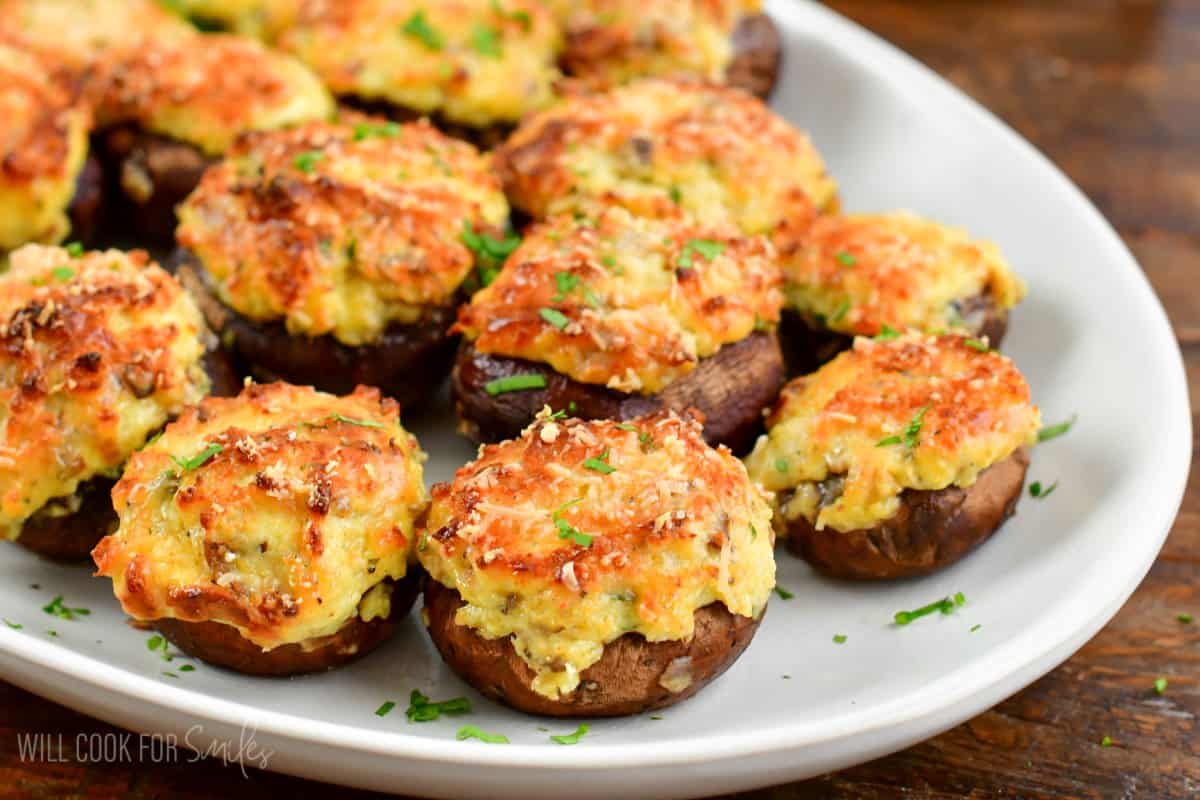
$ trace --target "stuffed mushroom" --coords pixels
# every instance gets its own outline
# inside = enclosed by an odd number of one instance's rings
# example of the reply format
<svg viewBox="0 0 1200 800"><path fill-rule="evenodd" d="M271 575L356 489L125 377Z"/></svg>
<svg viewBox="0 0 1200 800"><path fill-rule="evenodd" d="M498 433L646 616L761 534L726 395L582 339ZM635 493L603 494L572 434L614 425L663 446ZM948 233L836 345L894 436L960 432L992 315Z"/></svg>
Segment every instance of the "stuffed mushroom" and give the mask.
<svg viewBox="0 0 1200 800"><path fill-rule="evenodd" d="M215 355L206 375L206 348L216 344L195 304L173 279L141 252L80 252L29 244L13 253L9 270L0 275L0 535L47 556L64 559L83 558L116 521L108 493L126 460L169 420L213 389L229 391L234 380Z"/></svg>
<svg viewBox="0 0 1200 800"><path fill-rule="evenodd" d="M758 0L668 0L650 3L635 0L550 0L549 4L564 28L565 46L561 59L563 72L593 89L609 88L641 77L692 77L737 87L764 98L769 95L778 75L781 56L780 36L771 19L762 12Z"/></svg>
<svg viewBox="0 0 1200 800"><path fill-rule="evenodd" d="M1029 386L1009 358L988 349L981 341L956 334L911 333L881 340L861 338L817 372L790 382L767 421L768 429L746 461L751 478L774 493L775 526L788 548L828 576L860 580L898 578L925 574L955 562L994 533L1014 513L1040 423L1039 409L1031 403Z"/></svg>
<svg viewBox="0 0 1200 800"><path fill-rule="evenodd" d="M785 278L786 304L781 336L792 373L808 373L851 344L854 336L873 337L885 332L958 330L997 348L1006 332L1009 312L1025 296L1025 286L992 243L971 240L966 233L904 212L822 217L801 233L776 236Z"/></svg>
<svg viewBox="0 0 1200 800"><path fill-rule="evenodd" d="M332 668L366 654L392 632L414 602L419 580L410 565L415 521L427 505L420 446L400 424L397 404L364 387L343 398L285 384L251 385L235 398L210 398L188 411L134 457L112 493L121 525L92 551L99 575L111 578L116 596L131 618L154 625L184 652L220 666L251 674L284 675Z"/></svg>
<svg viewBox="0 0 1200 800"><path fill-rule="evenodd" d="M339 123L311 123L283 131L254 134L241 139L224 161L207 172L199 187L180 208L181 277L202 297L211 324L243 367L263 379L281 379L343 394L359 383L378 386L407 406L428 396L449 370L455 343L448 333L466 283L476 280L476 266L489 266L496 249L505 247L508 206L487 159L466 143L443 135L426 122L402 124L348 114Z"/></svg>
<svg viewBox="0 0 1200 800"><path fill-rule="evenodd" d="M547 411L517 439L482 448L478 459L459 470L451 483L437 485L416 554L430 575L425 595L425 617L432 640L451 668L483 694L525 712L555 716L618 716L671 705L697 692L731 665L749 643L765 610L775 580L769 506L740 463L725 449L705 445L698 420L666 412L625 423L562 418Z"/></svg>
<svg viewBox="0 0 1200 800"><path fill-rule="evenodd" d="M301 0L292 23L278 36L276 44L308 64L337 95L402 120L428 115L451 131L483 145L495 141L527 112L546 106L553 98L553 82L560 76L555 65L561 42L559 28L548 10L538 0L341 0L335 3L318 0Z"/></svg>
<svg viewBox="0 0 1200 800"><path fill-rule="evenodd" d="M775 234L776 230L807 227L815 214L837 208L836 186L810 141L756 98L736 89L679 80L645 79L600 95L575 94L547 111L530 116L496 152L497 165L513 206L536 219L563 213L594 215L607 206L619 205L640 216L666 218L684 215L706 222L731 222L748 234Z"/></svg>
<svg viewBox="0 0 1200 800"><path fill-rule="evenodd" d="M532 228L496 278L460 310L457 327L464 338L452 375L452 389L464 433L478 441L495 441L517 435L544 405L584 418L629 418L662 409L698 408L704 416L705 439L739 449L750 443L761 425L761 411L773 401L783 381L783 362L775 331L782 302L781 279L770 243L763 237L744 237L733 226L635 217L615 207L592 219L561 216Z"/></svg>

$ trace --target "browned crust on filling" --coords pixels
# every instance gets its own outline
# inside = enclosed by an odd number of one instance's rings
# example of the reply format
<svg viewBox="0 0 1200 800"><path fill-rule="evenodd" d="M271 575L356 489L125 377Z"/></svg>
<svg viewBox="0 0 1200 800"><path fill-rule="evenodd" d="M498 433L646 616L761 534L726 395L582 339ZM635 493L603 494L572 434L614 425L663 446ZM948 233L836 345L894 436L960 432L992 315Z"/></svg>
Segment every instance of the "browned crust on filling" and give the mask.
<svg viewBox="0 0 1200 800"><path fill-rule="evenodd" d="M154 624L166 638L183 652L212 664L242 673L263 676L285 676L324 671L338 667L364 656L390 637L398 624L409 612L419 592L421 573L411 573L393 585L389 617L364 621L356 615L335 633L322 639L308 650L297 644L285 645L266 651L242 636L236 627L222 623L206 621L193 622L170 618L158 619Z"/></svg>
<svg viewBox="0 0 1200 800"><path fill-rule="evenodd" d="M852 346L854 337L819 327L794 310L786 308L782 313L779 332L789 377L811 373L840 353ZM965 328L972 336L987 340L992 348L999 349L1008 328L1008 312L997 305L994 298L988 293L961 300L957 309L965 324Z"/></svg>
<svg viewBox="0 0 1200 800"><path fill-rule="evenodd" d="M704 439L710 444L725 444L736 452L747 449L762 426L761 412L776 399L784 378L784 363L775 332L758 332L736 343L723 346L712 357L701 359L694 370L656 395L627 394L602 386L577 382L542 363L481 353L469 342L462 343L451 376L451 387L463 433L476 442L494 442L516 437L545 406L584 419L629 419L662 410L683 412L692 407L704 414ZM546 388L489 395L486 390L487 383L500 378L537 373L545 378Z"/></svg>
<svg viewBox="0 0 1200 800"><path fill-rule="evenodd" d="M405 408L420 406L431 397L450 369L456 338L447 333L455 318L455 307L428 307L426 319L415 324L392 324L377 343L360 346L345 345L330 335L311 337L290 334L282 322L261 323L251 320L220 302L210 291L194 258L182 251L174 256L178 279L196 299L210 325L230 353L238 370L263 382L281 380L297 385L308 385L333 394L348 394L358 385L376 386L386 395L396 399Z"/></svg>
<svg viewBox="0 0 1200 800"><path fill-rule="evenodd" d="M780 32L771 18L764 13L744 17L732 33L734 56L726 72L726 82L730 85L744 90L765 100L769 98L776 84L781 67L783 50Z"/></svg>
<svg viewBox="0 0 1200 800"><path fill-rule="evenodd" d="M454 623L455 613L465 603L457 592L430 580L427 584L424 598L430 636L444 659L457 674L485 696L524 712L548 716L597 717L623 716L672 705L690 697L729 668L749 644L761 620L735 615L718 601L695 611L695 633L689 641L649 642L639 634L628 633L606 645L601 660L581 672L581 685L567 697L554 700L538 694L531 687L535 674L515 651L509 638L487 640L470 628ZM690 675L690 682L682 691L672 692L660 683L665 673Z"/></svg>
<svg viewBox="0 0 1200 800"><path fill-rule="evenodd" d="M1014 513L1021 494L1030 457L1028 449L1022 448L982 472L975 484L966 489L954 486L936 491L906 490L901 496L901 508L892 518L870 529L845 532L829 529L818 531L803 517L788 523L786 542L790 551L806 560L817 570L832 577L855 580L878 580L911 577L930 573L956 562L988 538Z"/></svg>

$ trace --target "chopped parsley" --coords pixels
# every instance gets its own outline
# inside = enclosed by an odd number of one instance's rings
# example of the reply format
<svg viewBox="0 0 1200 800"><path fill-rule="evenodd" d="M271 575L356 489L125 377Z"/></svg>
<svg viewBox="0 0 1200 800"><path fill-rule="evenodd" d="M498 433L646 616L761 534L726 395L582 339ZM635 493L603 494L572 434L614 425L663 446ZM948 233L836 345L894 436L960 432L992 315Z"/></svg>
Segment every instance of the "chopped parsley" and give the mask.
<svg viewBox="0 0 1200 800"><path fill-rule="evenodd" d="M606 447L598 457L590 457L583 462L583 466L588 469L606 475L615 472L616 468L607 463L610 453L610 449Z"/></svg>
<svg viewBox="0 0 1200 800"><path fill-rule="evenodd" d="M425 10L419 9L401 26L401 32L405 35L418 40L428 49L437 51L442 49L444 45L444 38L429 23L425 15Z"/></svg>
<svg viewBox="0 0 1200 800"><path fill-rule="evenodd" d="M1165 694L1168 684L1167 678L1163 677L1159 677L1154 682L1154 690L1159 695Z"/></svg>
<svg viewBox="0 0 1200 800"><path fill-rule="evenodd" d="M748 526L751 534L751 541L757 540L758 532L755 526L752 523Z"/></svg>
<svg viewBox="0 0 1200 800"><path fill-rule="evenodd" d="M964 338L964 344L968 347L980 352L989 352L991 349L989 345L981 339L975 338Z"/></svg>
<svg viewBox="0 0 1200 800"><path fill-rule="evenodd" d="M383 424L373 420L367 420L348 417L336 412L331 414L329 418L334 421L366 428L382 429L387 427Z"/></svg>
<svg viewBox="0 0 1200 800"><path fill-rule="evenodd" d="M1101 738L1100 745L1102 747L1109 747L1113 745L1113 740L1107 734Z"/></svg>
<svg viewBox="0 0 1200 800"><path fill-rule="evenodd" d="M841 634L835 634L833 637L833 642L836 644L844 644L847 640L848 636Z"/></svg>
<svg viewBox="0 0 1200 800"><path fill-rule="evenodd" d="M166 677L174 679L178 679L179 676L173 672L169 671L163 671L161 674Z"/></svg>
<svg viewBox="0 0 1200 800"><path fill-rule="evenodd" d="M832 322L838 322L845 318L851 309L853 307L848 299L839 307L829 319Z"/></svg>
<svg viewBox="0 0 1200 800"><path fill-rule="evenodd" d="M1058 486L1058 480L1048 486L1044 486L1040 481L1035 481L1030 484L1029 491L1031 496L1035 498L1042 499L1049 496Z"/></svg>
<svg viewBox="0 0 1200 800"><path fill-rule="evenodd" d="M183 471L191 471L199 468L223 451L223 446L216 443L211 443L203 450L190 458L182 459L172 455L172 459Z"/></svg>
<svg viewBox="0 0 1200 800"><path fill-rule="evenodd" d="M191 672L195 670L194 666L190 664L183 664L178 667L178 671L183 672Z"/></svg>
<svg viewBox="0 0 1200 800"><path fill-rule="evenodd" d="M973 633L977 631L982 627L981 624L976 623L978 624L973 625L969 630L970 633Z"/></svg>
<svg viewBox="0 0 1200 800"><path fill-rule="evenodd" d="M491 6L494 12L503 19L508 19L518 23L527 32L532 29L532 18L528 12L520 9L513 11L506 10L497 0L491 0Z"/></svg>
<svg viewBox="0 0 1200 800"><path fill-rule="evenodd" d="M477 739L483 742L491 744L509 744L508 738L502 735L496 734L489 734L474 726L469 725L460 728L456 734L456 739L460 741L471 739Z"/></svg>
<svg viewBox="0 0 1200 800"><path fill-rule="evenodd" d="M724 243L703 239L692 239L686 243L678 259L678 267L689 268L693 266L694 256L699 255L710 262L725 251L726 247Z"/></svg>
<svg viewBox="0 0 1200 800"><path fill-rule="evenodd" d="M546 322L562 332L570 323L570 319L565 315L556 309L550 308L542 308L539 312L540 317Z"/></svg>
<svg viewBox="0 0 1200 800"><path fill-rule="evenodd" d="M791 592L778 585L774 586L774 590L778 595L782 599L786 601L791 599L794 597L794 593Z"/></svg>
<svg viewBox="0 0 1200 800"><path fill-rule="evenodd" d="M903 443L907 449L912 450L919 444L919 436L923 426L923 420L930 407L926 405L914 416L905 430L903 436L895 435L887 437L877 442L876 447L884 447Z"/></svg>
<svg viewBox="0 0 1200 800"><path fill-rule="evenodd" d="M485 25L475 24L471 34L471 45L475 51L484 56L492 58L500 58L502 54L499 34L495 29Z"/></svg>
<svg viewBox="0 0 1200 800"><path fill-rule="evenodd" d="M535 373L508 376L491 380L485 385L485 389L489 396L496 396L500 394L511 392L545 388L546 380L544 375Z"/></svg>
<svg viewBox="0 0 1200 800"><path fill-rule="evenodd" d="M1193 622L1194 618L1192 614L1186 612L1182 612L1176 616L1177 621L1183 624L1190 624Z"/></svg>
<svg viewBox="0 0 1200 800"><path fill-rule="evenodd" d="M896 339L900 336L900 332L894 328L887 324L883 324L880 333L874 337L874 341L888 341Z"/></svg>
<svg viewBox="0 0 1200 800"><path fill-rule="evenodd" d="M311 150L299 154L294 158L293 163L296 168L304 173L309 174L314 171L316 163L324 158L324 153L317 150Z"/></svg>
<svg viewBox="0 0 1200 800"><path fill-rule="evenodd" d="M561 515L568 508L582 501L582 498L578 498L559 507L551 516L558 533L558 538L571 541L577 545L586 548L591 546L593 539L591 535L583 533L568 523Z"/></svg>
<svg viewBox="0 0 1200 800"><path fill-rule="evenodd" d="M86 608L71 608L64 605L64 599L62 595L58 595L41 609L48 614L66 620L74 620L82 616L86 616L90 614L90 610Z"/></svg>
<svg viewBox="0 0 1200 800"><path fill-rule="evenodd" d="M363 123L358 123L353 126L353 137L354 141L362 141L368 138L374 137L387 138L394 138L399 135L401 129L399 124L394 122L388 122L383 124Z"/></svg>
<svg viewBox="0 0 1200 800"><path fill-rule="evenodd" d="M424 722L437 720L444 714L448 716L455 716L470 713L472 709L469 699L462 697L457 697L445 701L433 702L419 690L413 689L410 694L410 703L405 713L410 722Z"/></svg>
<svg viewBox="0 0 1200 800"><path fill-rule="evenodd" d="M1039 432L1037 437L1038 443L1049 441L1065 434L1070 431L1077 420L1077 415L1073 415L1069 420L1056 424L1044 427Z"/></svg>
<svg viewBox="0 0 1200 800"><path fill-rule="evenodd" d="M386 701L377 708L374 713L379 717L384 717L393 710L396 705L396 703L392 701Z"/></svg>
<svg viewBox="0 0 1200 800"><path fill-rule="evenodd" d="M13 622L5 618L3 621L5 625L11 629L16 630L23 630L23 625L19 623Z"/></svg>
<svg viewBox="0 0 1200 800"><path fill-rule="evenodd" d="M61 266L52 270L52 277L59 282L66 282L72 279L76 273L72 267Z"/></svg>
<svg viewBox="0 0 1200 800"><path fill-rule="evenodd" d="M783 458L780 458L775 461L775 468L777 472L783 473L787 473L789 470L789 464L787 460Z"/></svg>
<svg viewBox="0 0 1200 800"><path fill-rule="evenodd" d="M521 244L521 237L512 234L502 239L497 239L485 233L475 231L470 220L465 220L461 239L462 243L474 252L479 270L480 283L486 287L494 280L500 268L508 258Z"/></svg>
<svg viewBox="0 0 1200 800"><path fill-rule="evenodd" d="M84 251L84 246L78 241L68 242L64 247L65 251L73 258L77 258L83 255Z"/></svg>
<svg viewBox="0 0 1200 800"><path fill-rule="evenodd" d="M160 657L164 662L172 662L176 656L170 652L170 647L168 642L162 635L153 635L146 642L147 649Z"/></svg>
<svg viewBox="0 0 1200 800"><path fill-rule="evenodd" d="M617 427L622 430L637 433L639 442L645 452L653 449L655 443L651 434L642 431L636 426L629 423L617 423Z"/></svg>
<svg viewBox="0 0 1200 800"><path fill-rule="evenodd" d="M682 192L678 186L673 185L668 189L668 194L673 203L678 206L682 201Z"/></svg>
<svg viewBox="0 0 1200 800"><path fill-rule="evenodd" d="M571 745L578 744L583 736L587 734L589 730L589 726L585 723L580 725L573 733L564 735L550 735L550 740L561 745Z"/></svg>
<svg viewBox="0 0 1200 800"><path fill-rule="evenodd" d="M854 267L857 263L857 258L852 254L845 251L838 251L834 257L843 267Z"/></svg>
<svg viewBox="0 0 1200 800"><path fill-rule="evenodd" d="M941 599L933 602L914 610L896 612L893 619L895 624L899 626L907 625L919 618L926 616L935 612L939 612L946 615L953 613L955 609L962 606L965 602L965 597L962 592L958 592L954 596Z"/></svg>
<svg viewBox="0 0 1200 800"><path fill-rule="evenodd" d="M555 273L554 277L557 290L557 294L552 299L553 302L560 302L566 298L578 285L580 280L578 276L570 272L560 271Z"/></svg>

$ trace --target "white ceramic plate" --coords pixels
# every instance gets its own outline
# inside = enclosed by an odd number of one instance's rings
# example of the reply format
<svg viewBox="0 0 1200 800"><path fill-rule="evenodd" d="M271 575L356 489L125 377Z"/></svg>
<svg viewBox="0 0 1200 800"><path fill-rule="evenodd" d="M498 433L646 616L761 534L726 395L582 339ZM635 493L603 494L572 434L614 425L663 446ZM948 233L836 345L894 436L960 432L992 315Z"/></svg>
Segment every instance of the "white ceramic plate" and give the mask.
<svg viewBox="0 0 1200 800"><path fill-rule="evenodd" d="M927 579L884 586L851 586L818 579L795 558L780 552L779 583L796 594L791 601L775 600L753 645L727 675L694 698L660 716L596 722L580 745L556 746L546 736L571 731L575 724L524 717L479 699L443 667L413 615L392 642L362 662L331 674L284 681L244 678L201 665L173 679L162 674L167 665L145 647L147 635L126 625L105 582L90 578L86 569L51 566L9 546L0 553L0 610L23 630L0 627L0 674L21 686L129 729L172 733L196 747L223 740L253 765L269 750L269 768L329 781L414 795L513 797L689 796L738 790L811 776L894 751L957 724L1008 696L1064 660L1109 620L1144 576L1169 528L1183 492L1192 444L1182 360L1162 309L1122 242L1083 196L1037 152L976 105L898 51L816 4L778 0L768 8L785 33L787 66L775 100L778 110L813 133L853 210L910 208L997 241L1031 286L1031 297L1016 313L1006 347L1026 373L1049 422L1080 414L1072 434L1037 448L1029 479L1062 482L1053 496L1041 502L1025 497L1017 517L991 542L958 566ZM477 707L468 722L511 738L509 746L454 741L461 719L411 725L402 713L412 687L438 699L467 693ZM444 418L408 421L431 454L430 479L443 480L472 453ZM893 612L962 591L968 603L953 616L934 615L902 629L890 625ZM53 619L40 608L56 594L93 612L81 622ZM383 719L372 712L389 698L400 706Z"/></svg>

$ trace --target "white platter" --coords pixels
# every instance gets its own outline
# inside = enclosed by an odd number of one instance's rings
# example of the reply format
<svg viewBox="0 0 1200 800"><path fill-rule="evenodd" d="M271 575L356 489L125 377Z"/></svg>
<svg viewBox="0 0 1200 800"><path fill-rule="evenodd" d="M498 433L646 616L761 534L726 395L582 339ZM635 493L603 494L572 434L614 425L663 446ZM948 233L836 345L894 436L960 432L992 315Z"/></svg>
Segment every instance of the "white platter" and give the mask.
<svg viewBox="0 0 1200 800"><path fill-rule="evenodd" d="M148 635L125 624L106 582L90 578L88 569L52 566L9 546L0 553L0 610L23 630L0 626L0 676L39 694L130 729L169 733L202 748L223 740L228 755L253 738L244 760L296 775L412 795L517 798L708 795L804 778L888 753L949 728L1010 695L1063 661L1110 619L1143 577L1161 546L1182 496L1191 450L1190 415L1180 354L1161 306L1122 242L1083 196L1036 151L979 107L900 52L814 3L779 0L767 5L786 35L786 68L774 105L810 132L840 181L848 209L910 208L997 241L1031 286L1031 298L1016 312L1006 347L1026 373L1048 422L1080 414L1072 434L1037 448L1030 479L1062 482L1053 496L1041 502L1028 498L1000 535L958 566L928 579L867 588L817 580L803 564L780 551L780 584L796 594L792 601L775 600L753 645L721 681L657 720L646 716L596 723L578 746L553 745L539 725L561 734L575 727L521 716L477 698L444 668L412 615L397 637L373 656L336 673L286 681L244 678L201 665L175 679L161 674L167 666L144 646ZM402 712L413 687L437 699L467 693L476 703L469 722L512 739L507 746L454 741L461 718L411 725ZM429 477L443 480L472 453L444 418L408 420L432 456ZM963 591L968 603L953 616L934 615L902 629L890 625L893 612ZM40 610L56 594L93 612L79 622L54 619ZM400 707L382 719L372 712L389 698Z"/></svg>

